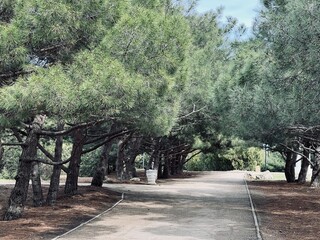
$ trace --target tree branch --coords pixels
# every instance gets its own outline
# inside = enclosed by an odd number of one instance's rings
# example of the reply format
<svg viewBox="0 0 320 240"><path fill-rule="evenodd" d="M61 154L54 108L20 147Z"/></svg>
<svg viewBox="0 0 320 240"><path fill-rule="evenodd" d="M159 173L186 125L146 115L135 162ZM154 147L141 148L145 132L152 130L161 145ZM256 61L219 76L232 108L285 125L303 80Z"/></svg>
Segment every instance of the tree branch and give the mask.
<svg viewBox="0 0 320 240"><path fill-rule="evenodd" d="M307 150L312 153L319 153L316 149L310 148L305 146L304 144L297 140L295 140L299 145L301 147L306 150Z"/></svg>
<svg viewBox="0 0 320 240"><path fill-rule="evenodd" d="M206 106L203 107L197 110L195 110L195 104L193 110L193 111L185 115L181 116L178 117L181 119L186 118L191 115L199 112L206 108Z"/></svg>
<svg viewBox="0 0 320 240"><path fill-rule="evenodd" d="M121 132L112 136L113 137L108 138L104 141L98 144L93 147L86 150L82 151L82 155L88 153L97 149L107 143L118 137L126 134L132 132L129 130L127 131Z"/></svg>
<svg viewBox="0 0 320 240"><path fill-rule="evenodd" d="M190 145L188 144L182 143L184 144L176 145L178 146L173 146L173 147L161 150L158 151L162 152L173 151L173 150L181 148L185 149L190 148Z"/></svg>
<svg viewBox="0 0 320 240"><path fill-rule="evenodd" d="M19 133L20 133L18 129L16 128L11 128L12 131L14 136L17 138L18 142L22 143L23 141Z"/></svg>
<svg viewBox="0 0 320 240"><path fill-rule="evenodd" d="M301 156L307 160L313 168L314 166L314 164L308 159L310 158L306 156L300 152L293 150L295 149L290 148L284 144L279 144L281 145L292 152L297 154ZM301 160L301 159L297 160L296 159L295 163Z"/></svg>
<svg viewBox="0 0 320 240"><path fill-rule="evenodd" d="M171 156L175 156L187 153L188 154L195 151L195 149L193 150L191 150L191 146L186 146L188 147L180 150L181 151L169 153L166 155Z"/></svg>
<svg viewBox="0 0 320 240"><path fill-rule="evenodd" d="M2 79L6 79L14 77L18 77L24 75L30 74L36 71L32 70L22 70L20 71L10 72L8 73L0 74L0 80Z"/></svg>
<svg viewBox="0 0 320 240"><path fill-rule="evenodd" d="M54 156L47 151L42 145L38 143L38 145L37 145L39 149L40 151L41 149L41 153L42 151L45 155L46 156L53 162L54 162ZM68 168L63 165L61 165L61 169L66 173L70 172L69 171ZM69 158L65 161L63 162L69 162L70 160L70 158ZM60 162L56 162L54 163L58 163ZM60 164L56 164L54 165L58 165Z"/></svg>
<svg viewBox="0 0 320 240"><path fill-rule="evenodd" d="M185 164L193 158L203 152L200 150L198 150L198 152L194 154L190 157L184 161L184 165ZM193 150L196 151L196 150L197 149ZM191 152L190 151L190 153L191 153Z"/></svg>
<svg viewBox="0 0 320 240"><path fill-rule="evenodd" d="M105 119L101 119L101 120L94 121L86 123L82 123L68 129L61 131L55 131L57 132L51 131L45 131L43 130L38 132L39 135L42 135L54 137L59 136L66 135L80 128L83 128L95 125L96 124L100 123L105 121Z"/></svg>
<svg viewBox="0 0 320 240"><path fill-rule="evenodd" d="M54 162L50 160L40 158L32 159L27 158L23 159L20 160L26 160L24 161L30 162L34 161L39 162L50 165L62 165L67 163L71 160L70 159L64 160L66 161L58 162Z"/></svg>
<svg viewBox="0 0 320 240"><path fill-rule="evenodd" d="M44 152L44 155L50 159L52 161L54 161L54 156L50 153L39 143L37 144L39 145L37 145L39 149L39 151L40 149L43 154Z"/></svg>
<svg viewBox="0 0 320 240"><path fill-rule="evenodd" d="M27 146L27 144L19 142L20 143L2 143L2 146L18 146L23 147Z"/></svg>
<svg viewBox="0 0 320 240"><path fill-rule="evenodd" d="M109 132L101 135L91 140L86 142L85 145L91 144L103 139L107 137L109 137L118 134L122 132L128 133L129 129L128 131L122 130L117 131L112 133Z"/></svg>

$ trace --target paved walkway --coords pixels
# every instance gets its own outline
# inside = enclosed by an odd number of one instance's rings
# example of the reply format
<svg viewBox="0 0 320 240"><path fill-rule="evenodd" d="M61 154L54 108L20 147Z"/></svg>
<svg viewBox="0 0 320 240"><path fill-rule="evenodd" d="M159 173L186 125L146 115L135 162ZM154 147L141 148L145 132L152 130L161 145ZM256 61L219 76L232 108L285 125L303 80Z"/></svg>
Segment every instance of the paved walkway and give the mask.
<svg viewBox="0 0 320 240"><path fill-rule="evenodd" d="M174 180L164 184L152 185L117 184L107 184L106 186L115 190L120 191L125 193L125 199L117 207L86 225L58 239L97 239L120 240L158 240L162 239L171 240L198 240L202 239L219 240L249 240L257 239L255 227L250 204L245 185L242 173L232 172L210 172L194 178L179 180Z"/></svg>

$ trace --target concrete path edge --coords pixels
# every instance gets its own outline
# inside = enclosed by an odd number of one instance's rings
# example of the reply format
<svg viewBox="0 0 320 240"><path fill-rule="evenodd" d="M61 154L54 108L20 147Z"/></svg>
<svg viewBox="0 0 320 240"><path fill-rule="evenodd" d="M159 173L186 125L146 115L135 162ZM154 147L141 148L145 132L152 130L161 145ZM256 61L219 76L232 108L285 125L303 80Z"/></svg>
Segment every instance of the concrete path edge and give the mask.
<svg viewBox="0 0 320 240"><path fill-rule="evenodd" d="M122 193L121 198L118 202L116 202L113 206L97 215L87 221L82 223L76 227L63 234L56 237L51 240L55 240L67 235L78 229L83 226L98 218L106 213L111 211L112 210L121 203L124 199L124 193Z"/></svg>
<svg viewBox="0 0 320 240"><path fill-rule="evenodd" d="M247 182L244 176L244 180L246 188L250 203L251 207L251 209L253 217L256 230L257 236L257 240L262 240L262 235L261 237L260 230L258 220L255 208L254 207L253 201L251 195Z"/></svg>

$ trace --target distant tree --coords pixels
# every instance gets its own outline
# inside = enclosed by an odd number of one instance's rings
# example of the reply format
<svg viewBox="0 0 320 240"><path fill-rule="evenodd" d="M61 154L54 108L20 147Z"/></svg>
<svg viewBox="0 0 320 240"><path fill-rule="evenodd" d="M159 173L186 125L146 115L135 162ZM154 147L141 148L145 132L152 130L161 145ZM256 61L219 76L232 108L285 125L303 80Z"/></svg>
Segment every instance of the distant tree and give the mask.
<svg viewBox="0 0 320 240"><path fill-rule="evenodd" d="M234 130L245 139L254 139L268 144L283 153L286 158L286 175L289 182L295 181L293 170L298 156L303 154L302 149L310 153L315 152L315 148L318 142L318 134L317 127L319 119L318 112L319 102L316 97L319 90L318 72L319 68L316 54L320 42L316 40L319 29L315 23L320 12L318 3L306 0L307 1L264 1L265 8L261 13L256 26L256 35L259 48L252 48L245 52L243 56L247 56L245 60L240 63L239 67L235 68L240 77L236 78L240 80L232 89L230 96L231 107L229 114L231 123L236 123ZM311 143L312 147L306 147L306 142ZM253 51L254 49L256 55L252 55ZM246 64L251 62L256 64ZM242 55L236 54L237 57ZM312 161L308 160L311 165Z"/></svg>

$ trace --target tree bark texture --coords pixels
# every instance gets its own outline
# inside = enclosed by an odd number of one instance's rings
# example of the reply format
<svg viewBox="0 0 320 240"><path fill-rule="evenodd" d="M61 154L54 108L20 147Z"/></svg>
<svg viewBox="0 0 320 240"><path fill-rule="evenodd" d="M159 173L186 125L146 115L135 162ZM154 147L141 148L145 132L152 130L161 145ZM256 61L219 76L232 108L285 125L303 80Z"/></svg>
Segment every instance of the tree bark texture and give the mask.
<svg viewBox="0 0 320 240"><path fill-rule="evenodd" d="M162 138L157 138L159 139L155 139L154 142L153 151L150 158L149 163L148 169L151 169L158 170L160 162L160 152L161 148Z"/></svg>
<svg viewBox="0 0 320 240"><path fill-rule="evenodd" d="M19 164L16 177L15 176L16 181L15 185L13 189L9 198L8 207L6 211L3 220L13 220L21 217L22 215L27 197L29 182L32 169L32 159L36 159L37 155L37 147L39 138L37 132L40 131L45 119L43 116L36 116L32 124L32 128L28 133L19 161Z"/></svg>
<svg viewBox="0 0 320 240"><path fill-rule="evenodd" d="M315 188L319 188L320 186L320 156L319 152L320 150L320 146L319 148L318 146L317 151L314 155L314 156L312 160L313 164L312 175L311 183L311 187Z"/></svg>
<svg viewBox="0 0 320 240"><path fill-rule="evenodd" d="M166 151L165 150L160 159L159 169L158 176L159 178L166 179L170 177L171 176L172 158L173 151L172 150Z"/></svg>
<svg viewBox="0 0 320 240"><path fill-rule="evenodd" d="M43 204L44 199L43 194L41 183L40 170L40 163L38 162L32 162L32 166L31 177L33 193L33 206L36 207L42 206Z"/></svg>
<svg viewBox="0 0 320 240"><path fill-rule="evenodd" d="M48 192L46 201L48 205L54 205L56 202L58 194L60 181L61 169L62 165L54 165L53 170L53 172L51 176L49 189ZM63 136L58 136L56 139L55 145L54 162L60 162L62 161L63 141ZM64 126L64 124L60 122L57 127L58 131L59 131L63 130Z"/></svg>
<svg viewBox="0 0 320 240"><path fill-rule="evenodd" d="M118 144L117 158L116 163L116 171L117 179L122 180L123 180L124 164L123 165L124 159L124 145L123 140L120 140Z"/></svg>
<svg viewBox="0 0 320 240"><path fill-rule="evenodd" d="M166 179L170 177L171 176L170 172L170 168L171 162L169 157L171 157L167 154L164 155L163 163L164 163L163 165L162 174L158 175L162 178Z"/></svg>
<svg viewBox="0 0 320 240"><path fill-rule="evenodd" d="M135 160L137 156L140 152L140 148L142 140L143 139L138 136L134 136L133 134L130 134L120 141L118 145L117 166L117 177L122 180L128 180L136 176Z"/></svg>
<svg viewBox="0 0 320 240"><path fill-rule="evenodd" d="M296 182L295 181L295 163L297 155L296 153L290 152L286 152L286 157L285 172L285 176L288 183Z"/></svg>
<svg viewBox="0 0 320 240"><path fill-rule="evenodd" d="M1 139L0 142L0 174L2 170L4 166L3 156L4 152L4 151L3 147L1 143Z"/></svg>
<svg viewBox="0 0 320 240"><path fill-rule="evenodd" d="M136 175L135 160L136 158L140 152L141 142L142 144L142 138L138 137L134 137L136 138L132 138L128 145L128 162L126 170L127 170L127 175L131 176L130 177L130 178L138 176Z"/></svg>
<svg viewBox="0 0 320 240"><path fill-rule="evenodd" d="M65 191L64 189L65 194L70 195L74 195L77 193L78 185L78 180L80 165L83 146L85 142L85 137L82 129L78 129L74 131L73 136L73 146L69 164L66 182L65 185Z"/></svg>
<svg viewBox="0 0 320 240"><path fill-rule="evenodd" d="M301 164L301 169L299 173L298 179L298 183L302 183L300 184L306 183L307 174L309 166L310 166L309 159L306 157L309 157L309 153L305 148L303 152L303 157L301 161L302 161Z"/></svg>
<svg viewBox="0 0 320 240"><path fill-rule="evenodd" d="M100 158L91 183L92 186L102 187L103 183L104 180L107 173L107 169L108 163L109 153L111 149L113 143L114 142L110 141L103 146Z"/></svg>
<svg viewBox="0 0 320 240"><path fill-rule="evenodd" d="M131 138L132 136L132 134L130 134L126 136L125 135L124 139L120 140L118 144L118 149L116 166L117 178L120 180L127 180L131 178L128 168L129 164L129 159L127 155L126 154L126 146Z"/></svg>

